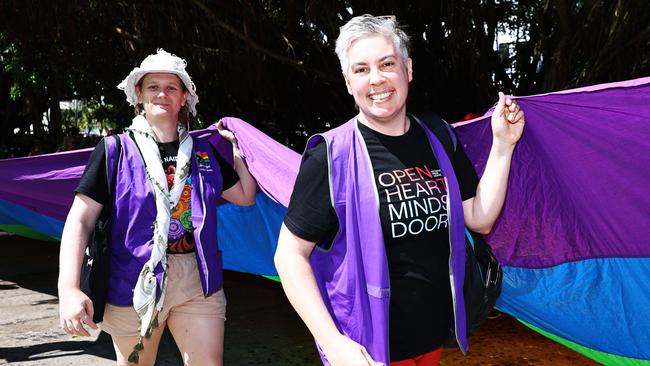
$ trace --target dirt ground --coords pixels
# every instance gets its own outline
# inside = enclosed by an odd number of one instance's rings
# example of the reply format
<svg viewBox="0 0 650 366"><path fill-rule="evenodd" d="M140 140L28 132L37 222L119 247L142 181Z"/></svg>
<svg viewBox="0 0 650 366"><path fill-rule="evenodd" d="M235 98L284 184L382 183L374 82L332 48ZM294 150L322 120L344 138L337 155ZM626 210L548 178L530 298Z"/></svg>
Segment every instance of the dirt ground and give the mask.
<svg viewBox="0 0 650 366"><path fill-rule="evenodd" d="M56 284L58 268L58 243L25 239L0 233L0 247L3 253L0 257L0 364L25 365L113 365L115 357L109 337L104 333L95 332L92 338L73 338L62 332L58 326L58 300L56 296ZM261 277L227 271L224 276L228 305L224 361L225 365L256 365L275 366L298 365L320 365L309 333L288 303L279 284ZM470 341L470 353L465 357L457 350L445 350L442 365L596 365L598 364L532 331L509 316L504 314L495 319L488 320ZM172 338L166 332L161 345L156 366L183 365Z"/></svg>

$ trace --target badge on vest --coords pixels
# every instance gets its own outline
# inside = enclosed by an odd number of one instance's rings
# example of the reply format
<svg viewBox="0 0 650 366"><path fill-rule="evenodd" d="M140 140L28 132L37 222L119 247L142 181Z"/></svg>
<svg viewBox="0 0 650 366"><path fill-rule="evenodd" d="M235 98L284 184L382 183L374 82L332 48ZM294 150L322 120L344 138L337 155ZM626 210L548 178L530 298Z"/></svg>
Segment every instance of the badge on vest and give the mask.
<svg viewBox="0 0 650 366"><path fill-rule="evenodd" d="M198 165L200 171L209 172L213 172L212 167L210 161L209 154L206 152L196 152L196 154Z"/></svg>

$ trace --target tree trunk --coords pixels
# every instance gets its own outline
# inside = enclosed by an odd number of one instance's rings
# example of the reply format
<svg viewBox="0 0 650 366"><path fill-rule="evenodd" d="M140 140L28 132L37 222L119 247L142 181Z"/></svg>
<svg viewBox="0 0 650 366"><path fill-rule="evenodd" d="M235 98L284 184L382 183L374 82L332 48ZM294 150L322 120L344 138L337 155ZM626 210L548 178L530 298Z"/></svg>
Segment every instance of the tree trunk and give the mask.
<svg viewBox="0 0 650 366"><path fill-rule="evenodd" d="M62 126L61 119L62 119L60 106L59 101L57 95L59 93L54 93L54 95L50 95L48 103L49 109L49 133L52 139L58 143L62 138Z"/></svg>
<svg viewBox="0 0 650 366"><path fill-rule="evenodd" d="M24 133L29 134L29 127L31 124L34 135L41 135L44 133L44 129L42 121L43 119L43 108L41 107L40 96L37 95L34 90L29 90L26 94L25 99L24 110L24 114L26 117L26 125L21 127L21 130L24 130Z"/></svg>

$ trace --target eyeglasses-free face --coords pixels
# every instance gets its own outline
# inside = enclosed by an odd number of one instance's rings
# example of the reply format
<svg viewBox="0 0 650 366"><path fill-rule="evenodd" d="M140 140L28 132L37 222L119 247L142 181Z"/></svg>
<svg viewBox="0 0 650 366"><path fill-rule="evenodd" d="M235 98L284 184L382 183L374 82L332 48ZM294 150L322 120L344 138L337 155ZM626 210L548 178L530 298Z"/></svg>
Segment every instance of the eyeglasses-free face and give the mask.
<svg viewBox="0 0 650 366"><path fill-rule="evenodd" d="M412 79L412 65L411 58L404 62L394 46L391 40L381 35L376 35L358 39L352 43L348 51L349 66L345 76L348 91L354 98L360 110L361 117L372 123L384 124L389 123L398 118L403 118L405 114L405 106L408 94L409 83Z"/></svg>
<svg viewBox="0 0 650 366"><path fill-rule="evenodd" d="M167 73L151 73L144 76L138 86L136 86L136 91L138 98L138 102L142 104L145 112L148 118L161 118L170 119L176 122L178 119L178 115L181 108L186 103L187 91L184 90L182 82L175 74Z"/></svg>

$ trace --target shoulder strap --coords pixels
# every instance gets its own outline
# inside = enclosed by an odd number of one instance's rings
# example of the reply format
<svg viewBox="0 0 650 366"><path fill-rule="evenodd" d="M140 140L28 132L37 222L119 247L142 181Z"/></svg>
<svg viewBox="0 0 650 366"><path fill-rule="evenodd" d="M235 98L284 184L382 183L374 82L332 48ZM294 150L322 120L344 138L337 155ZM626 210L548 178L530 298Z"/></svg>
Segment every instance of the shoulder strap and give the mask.
<svg viewBox="0 0 650 366"><path fill-rule="evenodd" d="M121 139L116 135L112 135L105 138L104 139L106 159L106 174L109 197L109 203L111 204L106 205L107 209L106 213L110 215L114 199L114 187L115 189L117 171L121 149Z"/></svg>
<svg viewBox="0 0 650 366"><path fill-rule="evenodd" d="M449 157L452 158L456 148L457 142L455 134L452 130L450 125L440 117L437 113L431 112L425 112L413 115L427 126L435 135L442 144Z"/></svg>

